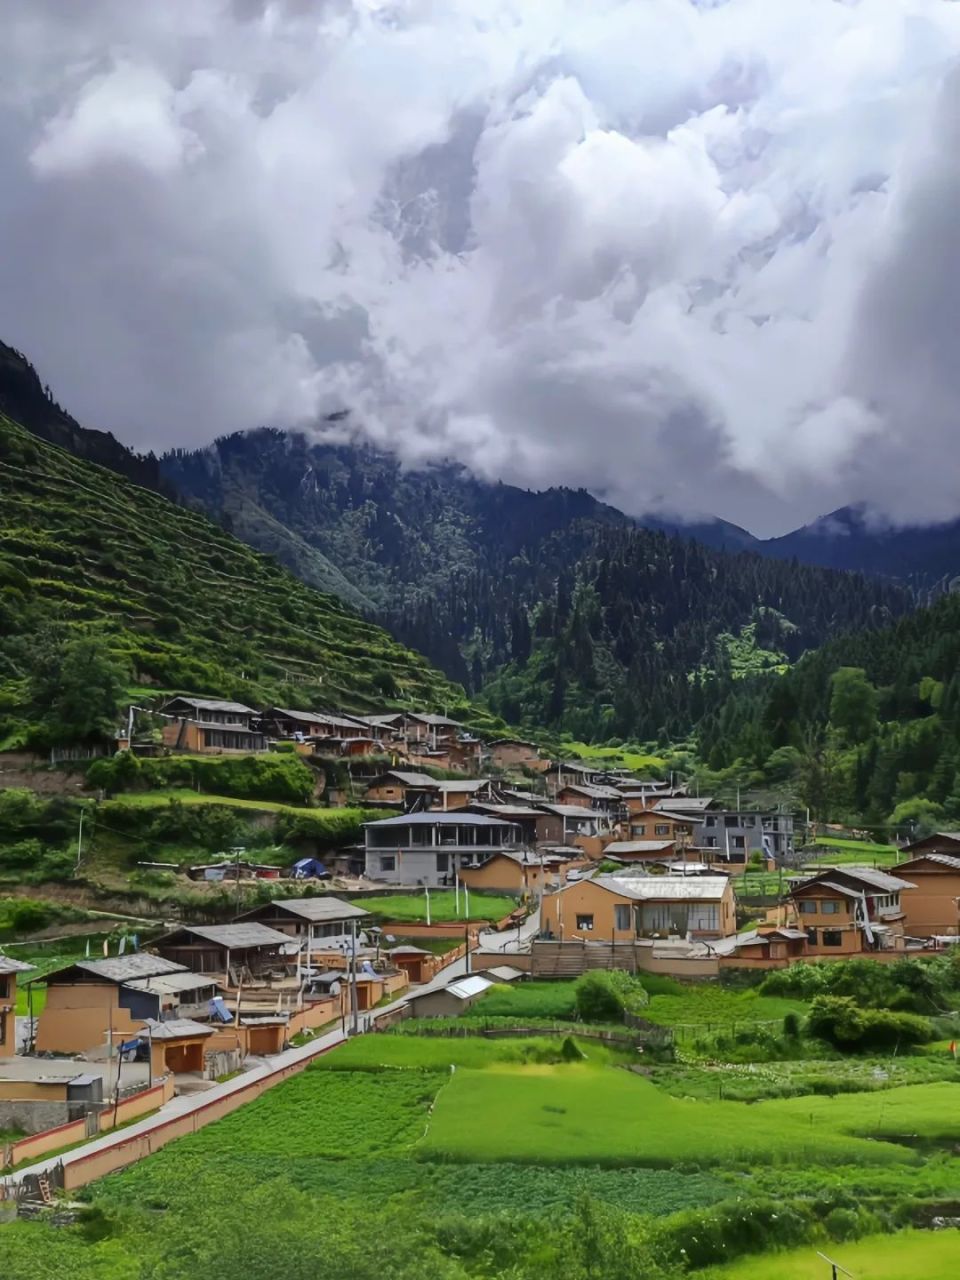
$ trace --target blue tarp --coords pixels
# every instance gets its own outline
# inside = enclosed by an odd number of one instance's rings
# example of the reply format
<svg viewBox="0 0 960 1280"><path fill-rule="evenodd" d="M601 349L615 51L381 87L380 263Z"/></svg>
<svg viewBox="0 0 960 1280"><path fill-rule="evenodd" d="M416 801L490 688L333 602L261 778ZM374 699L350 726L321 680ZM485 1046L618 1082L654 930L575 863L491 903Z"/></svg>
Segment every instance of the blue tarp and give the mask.
<svg viewBox="0 0 960 1280"><path fill-rule="evenodd" d="M293 878L329 878L329 873L324 864L315 858L303 858L294 863L290 873Z"/></svg>
<svg viewBox="0 0 960 1280"><path fill-rule="evenodd" d="M218 996L213 998L209 1001L209 1011L211 1020L226 1023L233 1022L233 1015L230 1010L226 1007L223 997Z"/></svg>

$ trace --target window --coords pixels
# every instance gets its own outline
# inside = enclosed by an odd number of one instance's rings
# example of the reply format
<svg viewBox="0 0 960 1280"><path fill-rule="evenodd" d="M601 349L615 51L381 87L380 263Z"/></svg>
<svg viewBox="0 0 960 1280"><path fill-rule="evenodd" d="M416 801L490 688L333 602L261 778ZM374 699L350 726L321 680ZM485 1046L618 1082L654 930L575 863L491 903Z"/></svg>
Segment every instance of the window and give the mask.
<svg viewBox="0 0 960 1280"><path fill-rule="evenodd" d="M10 993L9 985L10 979L5 976L0 976L0 998L8 998Z"/></svg>
<svg viewBox="0 0 960 1280"><path fill-rule="evenodd" d="M716 826L716 820L714 816L709 815L705 817L704 824L706 828L712 828Z"/></svg>
<svg viewBox="0 0 960 1280"><path fill-rule="evenodd" d="M449 871L450 865L450 854L446 853L438 853L436 856L436 869L439 874L445 874Z"/></svg>
<svg viewBox="0 0 960 1280"><path fill-rule="evenodd" d="M733 847L737 849L745 849L746 845L745 836L733 836Z"/></svg>
<svg viewBox="0 0 960 1280"><path fill-rule="evenodd" d="M577 931L592 931L594 927L594 918L593 914L578 914L576 917L576 927Z"/></svg>
<svg viewBox="0 0 960 1280"><path fill-rule="evenodd" d="M806 929L806 933L808 942L811 946L817 946L818 940L818 933L816 928L810 927Z"/></svg>
<svg viewBox="0 0 960 1280"><path fill-rule="evenodd" d="M669 824L655 824L654 834L658 836L669 836L670 832Z"/></svg>
<svg viewBox="0 0 960 1280"><path fill-rule="evenodd" d="M842 931L837 929L824 929L822 932L822 946L839 947L842 945Z"/></svg>
<svg viewBox="0 0 960 1280"><path fill-rule="evenodd" d="M715 849L717 846L717 837L707 837L705 841L706 847Z"/></svg>
<svg viewBox="0 0 960 1280"><path fill-rule="evenodd" d="M396 855L380 855L380 868L381 872L392 872L396 870Z"/></svg>
<svg viewBox="0 0 960 1280"><path fill-rule="evenodd" d="M619 931L628 931L631 927L631 909L629 905L616 904L615 907L615 928Z"/></svg>
<svg viewBox="0 0 960 1280"><path fill-rule="evenodd" d="M632 824L631 831L634 836L644 836L646 833L646 824Z"/></svg>
<svg viewBox="0 0 960 1280"><path fill-rule="evenodd" d="M815 900L805 899L799 900L799 911L803 914L817 914L817 904Z"/></svg>
<svg viewBox="0 0 960 1280"><path fill-rule="evenodd" d="M820 909L822 914L838 914L841 910L841 903L837 900L823 900L820 904Z"/></svg>
<svg viewBox="0 0 960 1280"><path fill-rule="evenodd" d="M739 815L735 814L729 814L724 816L724 827L731 828L741 825L739 819Z"/></svg>

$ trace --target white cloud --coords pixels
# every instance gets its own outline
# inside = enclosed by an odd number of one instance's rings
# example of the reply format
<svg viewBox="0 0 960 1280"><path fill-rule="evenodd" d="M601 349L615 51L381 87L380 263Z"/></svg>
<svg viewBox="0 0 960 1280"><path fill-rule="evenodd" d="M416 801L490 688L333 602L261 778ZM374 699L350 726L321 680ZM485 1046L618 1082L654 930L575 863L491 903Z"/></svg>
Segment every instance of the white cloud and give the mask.
<svg viewBox="0 0 960 1280"><path fill-rule="evenodd" d="M960 513L954 426L960 406L952 344L960 196L953 62L960 50L960 7L945 0L647 0L543 0L328 0L170 0L161 6L90 0L82 6L0 0L10 71L0 89L0 235L0 335L28 351L77 416L143 446L201 443L221 432L267 422L310 425L323 410L348 404L368 435L417 463L451 453L485 474L533 485L584 484L635 512L658 507L727 517L772 532L846 501L872 502L899 519Z"/></svg>

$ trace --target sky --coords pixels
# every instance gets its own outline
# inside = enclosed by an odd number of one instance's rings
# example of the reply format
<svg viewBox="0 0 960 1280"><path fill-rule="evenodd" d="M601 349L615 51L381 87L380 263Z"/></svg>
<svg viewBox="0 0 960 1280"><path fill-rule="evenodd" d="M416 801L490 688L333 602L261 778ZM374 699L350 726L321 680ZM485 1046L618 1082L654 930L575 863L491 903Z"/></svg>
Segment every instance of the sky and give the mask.
<svg viewBox="0 0 960 1280"><path fill-rule="evenodd" d="M770 536L848 502L863 502L878 520L917 524L960 516L960 8L953 0L226 0L0 0L5 49L0 110L0 338L24 351L72 414L140 449L202 446L219 435L264 424L362 436L418 466L455 457L482 476L534 487L581 485L632 514L717 515ZM334 427L324 415L351 409Z"/></svg>

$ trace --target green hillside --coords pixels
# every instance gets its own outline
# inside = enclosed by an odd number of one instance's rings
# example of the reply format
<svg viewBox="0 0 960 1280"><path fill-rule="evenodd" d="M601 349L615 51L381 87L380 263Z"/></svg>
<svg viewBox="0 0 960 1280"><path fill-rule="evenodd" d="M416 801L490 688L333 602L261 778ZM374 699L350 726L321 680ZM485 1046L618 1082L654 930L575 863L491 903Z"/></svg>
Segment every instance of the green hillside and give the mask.
<svg viewBox="0 0 960 1280"><path fill-rule="evenodd" d="M51 671L71 639L94 634L129 673L130 682L160 690L186 690L255 703L266 700L357 709L389 704L462 705L465 695L425 661L334 598L307 587L269 558L252 550L203 517L31 435L0 414L0 750L28 740L43 709L37 691L43 665Z"/></svg>

